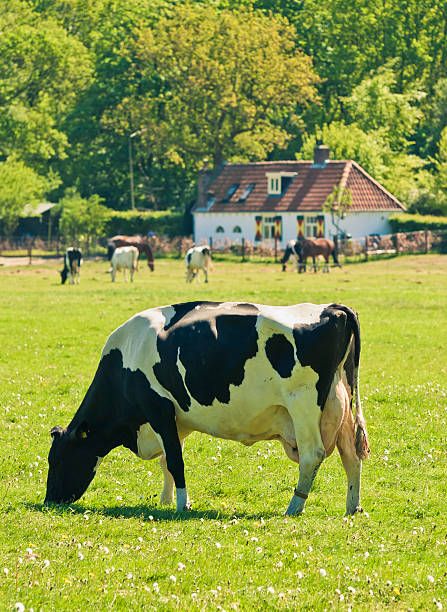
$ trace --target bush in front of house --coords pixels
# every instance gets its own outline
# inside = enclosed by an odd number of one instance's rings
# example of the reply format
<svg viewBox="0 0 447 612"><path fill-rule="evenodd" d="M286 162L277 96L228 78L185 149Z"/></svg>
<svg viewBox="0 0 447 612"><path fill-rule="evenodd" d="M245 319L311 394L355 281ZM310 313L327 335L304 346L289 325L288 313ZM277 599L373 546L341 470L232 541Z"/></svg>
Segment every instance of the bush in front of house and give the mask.
<svg viewBox="0 0 447 612"><path fill-rule="evenodd" d="M172 237L186 234L185 227L185 218L183 213L175 211L141 211L137 210L121 211L108 209L105 225L105 234L109 237L119 234L128 235L147 235L148 232L153 232L158 235L163 235Z"/></svg>
<svg viewBox="0 0 447 612"><path fill-rule="evenodd" d="M401 214L390 216L389 220L393 233L402 232L408 232L422 230L447 230L447 217L413 214Z"/></svg>

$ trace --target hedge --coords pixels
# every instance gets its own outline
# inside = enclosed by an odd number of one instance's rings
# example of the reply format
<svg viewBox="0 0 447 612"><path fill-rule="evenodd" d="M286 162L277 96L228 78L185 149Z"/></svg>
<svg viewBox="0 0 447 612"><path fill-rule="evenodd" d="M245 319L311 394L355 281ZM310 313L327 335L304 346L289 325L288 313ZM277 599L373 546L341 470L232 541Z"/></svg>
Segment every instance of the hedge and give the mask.
<svg viewBox="0 0 447 612"><path fill-rule="evenodd" d="M415 214L402 214L398 215L389 216L389 220L393 233L400 232L408 232L422 230L447 230L447 217L432 216Z"/></svg>
<svg viewBox="0 0 447 612"><path fill-rule="evenodd" d="M170 237L188 234L188 223L184 213L175 211L140 211L136 210L124 211L118 211L110 209L107 213L107 218L105 228L105 235L112 236L117 234L132 235L137 234L146 235L150 230L158 235L166 235Z"/></svg>

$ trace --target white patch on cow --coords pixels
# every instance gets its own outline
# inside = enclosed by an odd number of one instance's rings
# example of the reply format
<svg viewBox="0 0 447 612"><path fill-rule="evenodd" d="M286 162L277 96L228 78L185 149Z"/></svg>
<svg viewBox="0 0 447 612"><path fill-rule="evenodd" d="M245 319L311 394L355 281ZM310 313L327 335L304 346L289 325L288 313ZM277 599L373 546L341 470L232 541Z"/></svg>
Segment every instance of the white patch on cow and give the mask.
<svg viewBox="0 0 447 612"><path fill-rule="evenodd" d="M165 452L162 439L152 428L149 423L142 424L137 432L137 442L138 456L145 460L150 460Z"/></svg>
<svg viewBox="0 0 447 612"><path fill-rule="evenodd" d="M116 272L121 270L123 271L124 279L127 280L126 274L128 269L130 274L130 281L133 282L134 272L138 270L138 262L139 252L137 247L133 246L125 246L116 248L112 255L110 272L111 274L112 282L114 282L116 277Z"/></svg>
<svg viewBox="0 0 447 612"><path fill-rule="evenodd" d="M99 456L97 458L97 462L93 469L94 472L96 473L98 469L104 458Z"/></svg>
<svg viewBox="0 0 447 612"><path fill-rule="evenodd" d="M118 348L122 355L124 367L134 371L139 370L143 372L154 390L163 397L172 399L170 394L160 385L155 376L153 370L154 365L160 360L157 350L157 336L176 314L175 310L171 305L140 312L115 330L109 337L103 350L102 357L110 353L113 349Z"/></svg>
<svg viewBox="0 0 447 612"><path fill-rule="evenodd" d="M177 512L182 512L189 509L189 501L187 492L186 488L179 488L177 489L176 490L176 508Z"/></svg>

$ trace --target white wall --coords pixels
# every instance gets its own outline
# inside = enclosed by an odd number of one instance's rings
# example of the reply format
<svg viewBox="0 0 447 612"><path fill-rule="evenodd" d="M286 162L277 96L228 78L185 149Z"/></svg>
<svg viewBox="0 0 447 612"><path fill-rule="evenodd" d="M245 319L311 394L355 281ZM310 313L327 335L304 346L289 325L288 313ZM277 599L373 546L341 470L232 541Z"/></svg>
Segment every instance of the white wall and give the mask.
<svg viewBox="0 0 447 612"><path fill-rule="evenodd" d="M211 213L194 212L194 239L196 243L208 243L211 237L214 245L227 239L233 242L239 242L243 237L253 243L255 234L255 217L259 215L268 216L281 215L283 227L283 239L279 246L283 248L289 240L296 239L297 231L297 212L276 213L272 212L254 213ZM354 238L361 238L370 233L386 234L391 232L388 218L393 212L360 212L358 213L350 213L338 224L341 230L350 234ZM332 222L330 213L325 213L325 236L329 238L338 232ZM215 231L218 226L222 226L226 230L222 234ZM233 233L234 226L241 227L242 233ZM313 217L319 213L308 213Z"/></svg>
<svg viewBox="0 0 447 612"><path fill-rule="evenodd" d="M391 233L391 228L388 219L390 215L395 214L395 211L385 211L381 212L353 212L346 215L346 218L338 222L339 228L346 233L350 234L354 239L366 237L366 235L375 233L380 234L387 234ZM331 214L325 214L325 220L326 237L331 237L338 232L336 228L332 223Z"/></svg>
<svg viewBox="0 0 447 612"><path fill-rule="evenodd" d="M233 242L240 242L243 236L247 240L253 242L255 234L255 218L256 214L250 213L204 213L196 212L194 215L194 239L196 243L207 242L208 244L210 237L214 244L225 239L229 239ZM216 227L221 226L225 229L224 233L216 233ZM237 225L242 229L242 233L236 233L232 231Z"/></svg>

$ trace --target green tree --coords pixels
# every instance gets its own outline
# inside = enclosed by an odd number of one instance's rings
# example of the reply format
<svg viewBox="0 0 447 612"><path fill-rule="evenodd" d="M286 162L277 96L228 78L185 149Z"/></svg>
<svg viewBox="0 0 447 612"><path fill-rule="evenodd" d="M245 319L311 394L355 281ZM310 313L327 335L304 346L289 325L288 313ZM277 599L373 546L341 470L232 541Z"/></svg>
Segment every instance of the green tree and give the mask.
<svg viewBox="0 0 447 612"><path fill-rule="evenodd" d="M79 94L86 86L91 76L91 67L88 54L82 43L71 36L51 18L45 18L32 10L29 3L21 0L11 0L0 7L0 61L0 159L4 159L13 154L42 174L47 172L51 163L65 156L68 144L67 136L61 128L61 123L69 109L73 107Z"/></svg>
<svg viewBox="0 0 447 612"><path fill-rule="evenodd" d="M238 14L208 6L187 4L174 7L169 15L160 19L153 28L142 31L140 42L140 69L146 81L152 81L152 88L144 96L123 102L115 120L122 130L129 130L132 124L144 127L141 136L155 157L166 159L174 165L195 169L206 163L216 166L226 160L264 159L273 148L284 146L290 136L283 126L285 120L298 121L297 109L315 99L316 77L309 58L298 50L294 42L295 33L285 20L268 17L249 10L241 10Z"/></svg>
<svg viewBox="0 0 447 612"><path fill-rule="evenodd" d="M107 208L102 205L102 200L96 193L88 198L82 198L75 189L69 188L66 193L59 203L61 214L59 225L59 230L61 235L66 242L83 243L87 249L103 234L104 229L107 218Z"/></svg>
<svg viewBox="0 0 447 612"><path fill-rule="evenodd" d="M350 123L354 123L365 132L378 132L393 150L405 151L409 144L409 140L414 133L417 123L421 117L421 112L418 104L425 95L421 92L413 89L401 94L397 86L397 76L390 65L381 68L373 75L364 79L361 83L354 88L351 94L345 101L345 106Z"/></svg>
<svg viewBox="0 0 447 612"><path fill-rule="evenodd" d="M146 87L138 71L134 69L136 58L136 41L140 30L155 22L163 11L168 9L171 3L167 0L127 0L123 2L119 0L33 0L36 6L43 16L56 20L61 27L80 40L89 53L94 67L94 78L80 94L76 104L64 119L63 128L71 145L69 157L57 164L65 185L74 185L82 195L87 197L94 193L100 194L108 205L118 209L130 207L129 182L128 136L134 127L125 133L118 133L104 117L111 113L125 98L133 98ZM149 182L147 175L152 179L152 168L140 167L141 159L134 166L136 177L136 194L140 196L139 184ZM164 194L169 198L169 189L163 184L157 186L157 193ZM149 202L141 202L138 196L138 204Z"/></svg>
<svg viewBox="0 0 447 612"><path fill-rule="evenodd" d="M21 161L11 158L5 161L0 163L0 218L3 228L6 234L11 234L16 227L20 216L23 212L25 205L38 203L49 187L48 181L44 178L28 167Z"/></svg>

